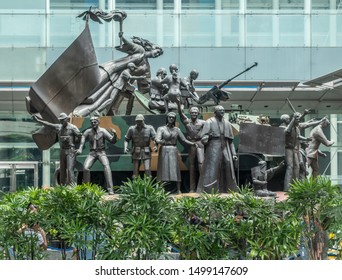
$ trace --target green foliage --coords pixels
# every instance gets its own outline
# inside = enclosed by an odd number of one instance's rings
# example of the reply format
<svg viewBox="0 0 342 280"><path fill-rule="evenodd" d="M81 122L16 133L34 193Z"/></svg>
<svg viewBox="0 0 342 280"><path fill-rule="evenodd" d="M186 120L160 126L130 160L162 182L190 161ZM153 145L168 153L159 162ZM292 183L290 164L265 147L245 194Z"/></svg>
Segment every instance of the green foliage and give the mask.
<svg viewBox="0 0 342 280"><path fill-rule="evenodd" d="M96 185L86 184L75 186L60 186L48 189L29 188L18 192L4 195L0 201L0 256L4 259L40 259L45 257L38 245L35 235L21 234L19 230L23 225L38 221L50 239L58 239L63 250L69 245L75 248L76 259L157 259L165 257L171 245L178 248L182 259L204 260L229 259L283 259L298 252L300 239L304 240L309 248L310 258L322 258L323 249L318 246L326 242L327 232L334 234L334 244L339 244L341 240L342 202L340 189L325 178L320 178L294 182L288 194L288 200L280 203L271 198L267 199L256 197L249 188L241 188L239 192L226 195L213 194L203 194L196 198L187 196L174 198L165 192L163 185L149 177L139 178L127 181L119 187L120 193L117 198L106 200L102 189ZM27 206L30 201L38 206L38 212L34 214L27 211ZM62 258L66 259L66 251L62 250Z"/></svg>
<svg viewBox="0 0 342 280"><path fill-rule="evenodd" d="M341 192L338 186L333 184L327 177L319 177L315 178L311 177L308 179L295 181L291 186L288 196L288 202L292 210L295 211L302 220L303 230L303 240L309 252L309 258L314 260L327 258L328 236L328 232L332 230L336 234L342 230L341 215L341 210L342 199Z"/></svg>
<svg viewBox="0 0 342 280"><path fill-rule="evenodd" d="M114 202L115 214L117 225L115 232L105 245L101 257L104 259L157 259L165 253L167 249L167 243L170 238L170 234L172 229L173 205L171 199L165 191L162 185L150 177L142 178L138 177L124 183L120 188L120 199Z"/></svg>
<svg viewBox="0 0 342 280"><path fill-rule="evenodd" d="M300 226L295 216L286 210L282 204L277 204L273 201L256 197L248 189L244 189L239 193L234 193L225 197L214 194L209 195L205 194L197 198L185 197L179 200L177 204L177 216L174 235L175 241L180 250L182 259L281 259L295 253L298 248Z"/></svg>

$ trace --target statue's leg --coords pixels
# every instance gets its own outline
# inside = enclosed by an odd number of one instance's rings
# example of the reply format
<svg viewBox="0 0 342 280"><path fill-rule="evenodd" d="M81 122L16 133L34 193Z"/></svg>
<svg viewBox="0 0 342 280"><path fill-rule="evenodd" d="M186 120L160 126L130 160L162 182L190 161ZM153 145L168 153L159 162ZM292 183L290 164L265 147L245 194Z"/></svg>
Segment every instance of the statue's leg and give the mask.
<svg viewBox="0 0 342 280"><path fill-rule="evenodd" d="M144 167L146 176L150 177L151 175L151 160L148 158L149 159L145 159L144 162Z"/></svg>
<svg viewBox="0 0 342 280"><path fill-rule="evenodd" d="M134 159L133 162L133 177L138 177L139 173L140 160L138 159Z"/></svg>
<svg viewBox="0 0 342 280"><path fill-rule="evenodd" d="M196 188L196 168L195 164L196 158L196 148L191 146L189 150L189 168L190 186L190 192L195 192Z"/></svg>
<svg viewBox="0 0 342 280"><path fill-rule="evenodd" d="M318 176L319 174L319 169L318 160L316 159L312 159L312 165L311 163L312 171L312 177L314 177L314 178Z"/></svg>
<svg viewBox="0 0 342 280"><path fill-rule="evenodd" d="M95 154L94 156L92 151L87 157L84 163L83 172L83 182L85 183L89 183L90 181L90 169L96 160Z"/></svg>
<svg viewBox="0 0 342 280"><path fill-rule="evenodd" d="M292 180L293 174L293 149L286 149L285 151L285 155L286 171L284 181L284 186L283 190L286 191L288 191L290 187L290 184Z"/></svg>
<svg viewBox="0 0 342 280"><path fill-rule="evenodd" d="M76 157L74 150L75 149L70 149L66 152L68 152L66 156L67 162L67 171L68 183L76 183L76 181L74 173L74 169L75 165Z"/></svg>
<svg viewBox="0 0 342 280"><path fill-rule="evenodd" d="M67 159L66 150L61 148L60 151L60 179L59 181L60 185L66 185L68 183L67 172Z"/></svg>
<svg viewBox="0 0 342 280"><path fill-rule="evenodd" d="M135 97L133 94L129 96L127 104L126 111L125 115L131 115L133 107L134 107L134 101Z"/></svg>
<svg viewBox="0 0 342 280"><path fill-rule="evenodd" d="M110 166L109 161L107 157L105 152L103 150L99 155L99 160L103 166L104 168L104 173L106 181L108 193L110 194L114 194L113 189L113 181Z"/></svg>

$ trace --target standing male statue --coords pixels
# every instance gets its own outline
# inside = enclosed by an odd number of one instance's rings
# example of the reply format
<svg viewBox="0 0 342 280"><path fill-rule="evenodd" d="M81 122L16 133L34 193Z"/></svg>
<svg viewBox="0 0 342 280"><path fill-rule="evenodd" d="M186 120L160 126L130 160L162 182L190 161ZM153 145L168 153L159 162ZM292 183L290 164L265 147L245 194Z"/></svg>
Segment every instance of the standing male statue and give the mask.
<svg viewBox="0 0 342 280"><path fill-rule="evenodd" d="M331 140L328 140L324 134L322 128L328 127L330 124L329 120L326 118L321 119L323 120L319 125L315 127L311 130L310 135L311 140L309 143L309 145L306 150L307 156L307 163L308 167L311 167L312 171L312 176L316 178L319 174L318 156L320 155L321 156L326 157L326 154L320 151L319 148L320 144L322 144L328 147L333 145L335 141Z"/></svg>
<svg viewBox="0 0 342 280"><path fill-rule="evenodd" d="M63 185L71 184L76 182L74 171L75 164L76 158L76 154L75 143L80 140L82 135L78 128L74 124L69 123L70 119L68 115L62 112L57 119L60 121L60 124L53 124L38 118L37 116L33 115L33 119L38 122L52 129L57 133L60 146L60 184Z"/></svg>
<svg viewBox="0 0 342 280"><path fill-rule="evenodd" d="M299 178L299 172L300 168L299 157L300 141L309 141L312 139L301 136L299 126L302 114L296 111L293 115L291 120L285 129L285 158L286 170L284 182L284 186L283 190L287 192L289 190L292 180Z"/></svg>
<svg viewBox="0 0 342 280"><path fill-rule="evenodd" d="M223 193L229 190L236 191L238 190L234 168L234 163L238 160L233 142L233 132L231 124L228 120L224 119L225 110L221 105L215 106L215 116L205 121L201 135L201 140L204 145L206 145L205 156L197 189L197 193L204 192L210 193L213 190Z"/></svg>
<svg viewBox="0 0 342 280"><path fill-rule="evenodd" d="M144 117L142 114L138 114L135 119L136 125L130 126L125 136L124 147L124 153L129 153L129 149L128 146L130 141L132 141L132 158L134 167L133 172L133 176L136 177L138 176L140 163L143 162L144 164L145 173L147 176L151 176L151 151L150 144L151 140L155 141L156 133L154 128L150 125L146 125L144 122ZM156 152L158 148L156 143L154 142L153 152Z"/></svg>
<svg viewBox="0 0 342 280"><path fill-rule="evenodd" d="M191 107L189 111L191 118L187 118L183 111L182 111L180 102L181 101L177 100L178 111L182 122L187 132L187 139L192 142L197 144L197 146L189 146L189 164L190 186L190 192L195 192L197 183L196 174L196 161L197 163L197 168L199 175L201 172L204 159L204 146L201 140L201 134L205 121L198 119L199 111L198 107Z"/></svg>
<svg viewBox="0 0 342 280"><path fill-rule="evenodd" d="M83 182L87 183L90 182L90 169L97 159L104 166L104 173L106 181L108 193L112 196L114 193L112 187L113 187L113 183L111 171L109 161L106 154L105 149L105 140L115 144L117 140L117 135L115 130L111 129L112 135L106 129L99 127L99 121L98 117L91 117L90 120L91 124L91 128L87 129L84 133L82 137L79 149L77 150L77 154L81 154L83 150L86 140L90 141L89 142L90 148L90 152L87 157L84 163L83 174Z"/></svg>

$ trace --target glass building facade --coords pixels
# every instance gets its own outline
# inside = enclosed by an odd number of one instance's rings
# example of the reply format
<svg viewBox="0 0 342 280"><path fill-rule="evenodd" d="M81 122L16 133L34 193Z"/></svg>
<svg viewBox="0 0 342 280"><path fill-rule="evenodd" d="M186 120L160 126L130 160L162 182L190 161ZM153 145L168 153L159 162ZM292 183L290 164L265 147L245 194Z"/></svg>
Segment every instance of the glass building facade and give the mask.
<svg viewBox="0 0 342 280"><path fill-rule="evenodd" d="M238 78L246 81L261 80L273 81L286 80L306 81L336 70L342 68L342 1L338 0L37 0L33 1L21 0L0 0L0 122L1 136L0 147L1 161L35 161L39 163L39 185L49 185L52 179L49 174L56 168L53 164L58 158L58 146L46 151L39 151L29 135L38 128L27 113L24 100L30 85L39 78L56 59L84 29L85 21L77 16L91 7L109 11L116 9L125 10L128 16L123 23L123 30L126 36L140 36L158 44L164 48L164 54L159 58L151 61L152 73L159 67L175 63L179 66L181 73L187 73L194 68L200 70L200 80L225 80L258 60L260 66L254 71L248 72ZM119 44L119 26L117 22L99 24L91 21L89 24L99 64L123 56L113 49ZM332 125L328 135L338 143L328 150L330 157L323 163L325 174L342 185L342 147L342 114L337 111L329 112ZM4 167L0 172L0 186L6 189L9 170ZM313 117L323 117L318 110ZM270 110L269 115L280 116Z"/></svg>

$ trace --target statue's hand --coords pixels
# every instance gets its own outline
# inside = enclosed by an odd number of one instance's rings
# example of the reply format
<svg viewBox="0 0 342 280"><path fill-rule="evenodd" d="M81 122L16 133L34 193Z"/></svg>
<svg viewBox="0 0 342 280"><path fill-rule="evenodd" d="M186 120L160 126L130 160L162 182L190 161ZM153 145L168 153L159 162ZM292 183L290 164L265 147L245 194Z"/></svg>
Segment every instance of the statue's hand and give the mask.
<svg viewBox="0 0 342 280"><path fill-rule="evenodd" d="M75 155L79 155L82 154L82 149L77 149L75 153L77 154Z"/></svg>
<svg viewBox="0 0 342 280"><path fill-rule="evenodd" d="M110 131L113 135L116 135L117 134L115 129L113 128L111 128Z"/></svg>
<svg viewBox="0 0 342 280"><path fill-rule="evenodd" d="M153 152L157 152L158 150L158 146L154 146L152 149Z"/></svg>
<svg viewBox="0 0 342 280"><path fill-rule="evenodd" d="M323 158L326 158L327 156L327 154L325 153L323 153L321 154Z"/></svg>
<svg viewBox="0 0 342 280"><path fill-rule="evenodd" d="M233 157L234 162L235 161L239 160L238 159L238 158L235 154Z"/></svg>
<svg viewBox="0 0 342 280"><path fill-rule="evenodd" d="M128 154L130 152L129 148L125 148L124 151L125 154Z"/></svg>
<svg viewBox="0 0 342 280"><path fill-rule="evenodd" d="M122 36L123 38L123 31L120 31L118 35L120 39Z"/></svg>
<svg viewBox="0 0 342 280"><path fill-rule="evenodd" d="M207 144L209 140L209 136L208 135L204 135L206 136L202 137L201 141L205 146Z"/></svg>

